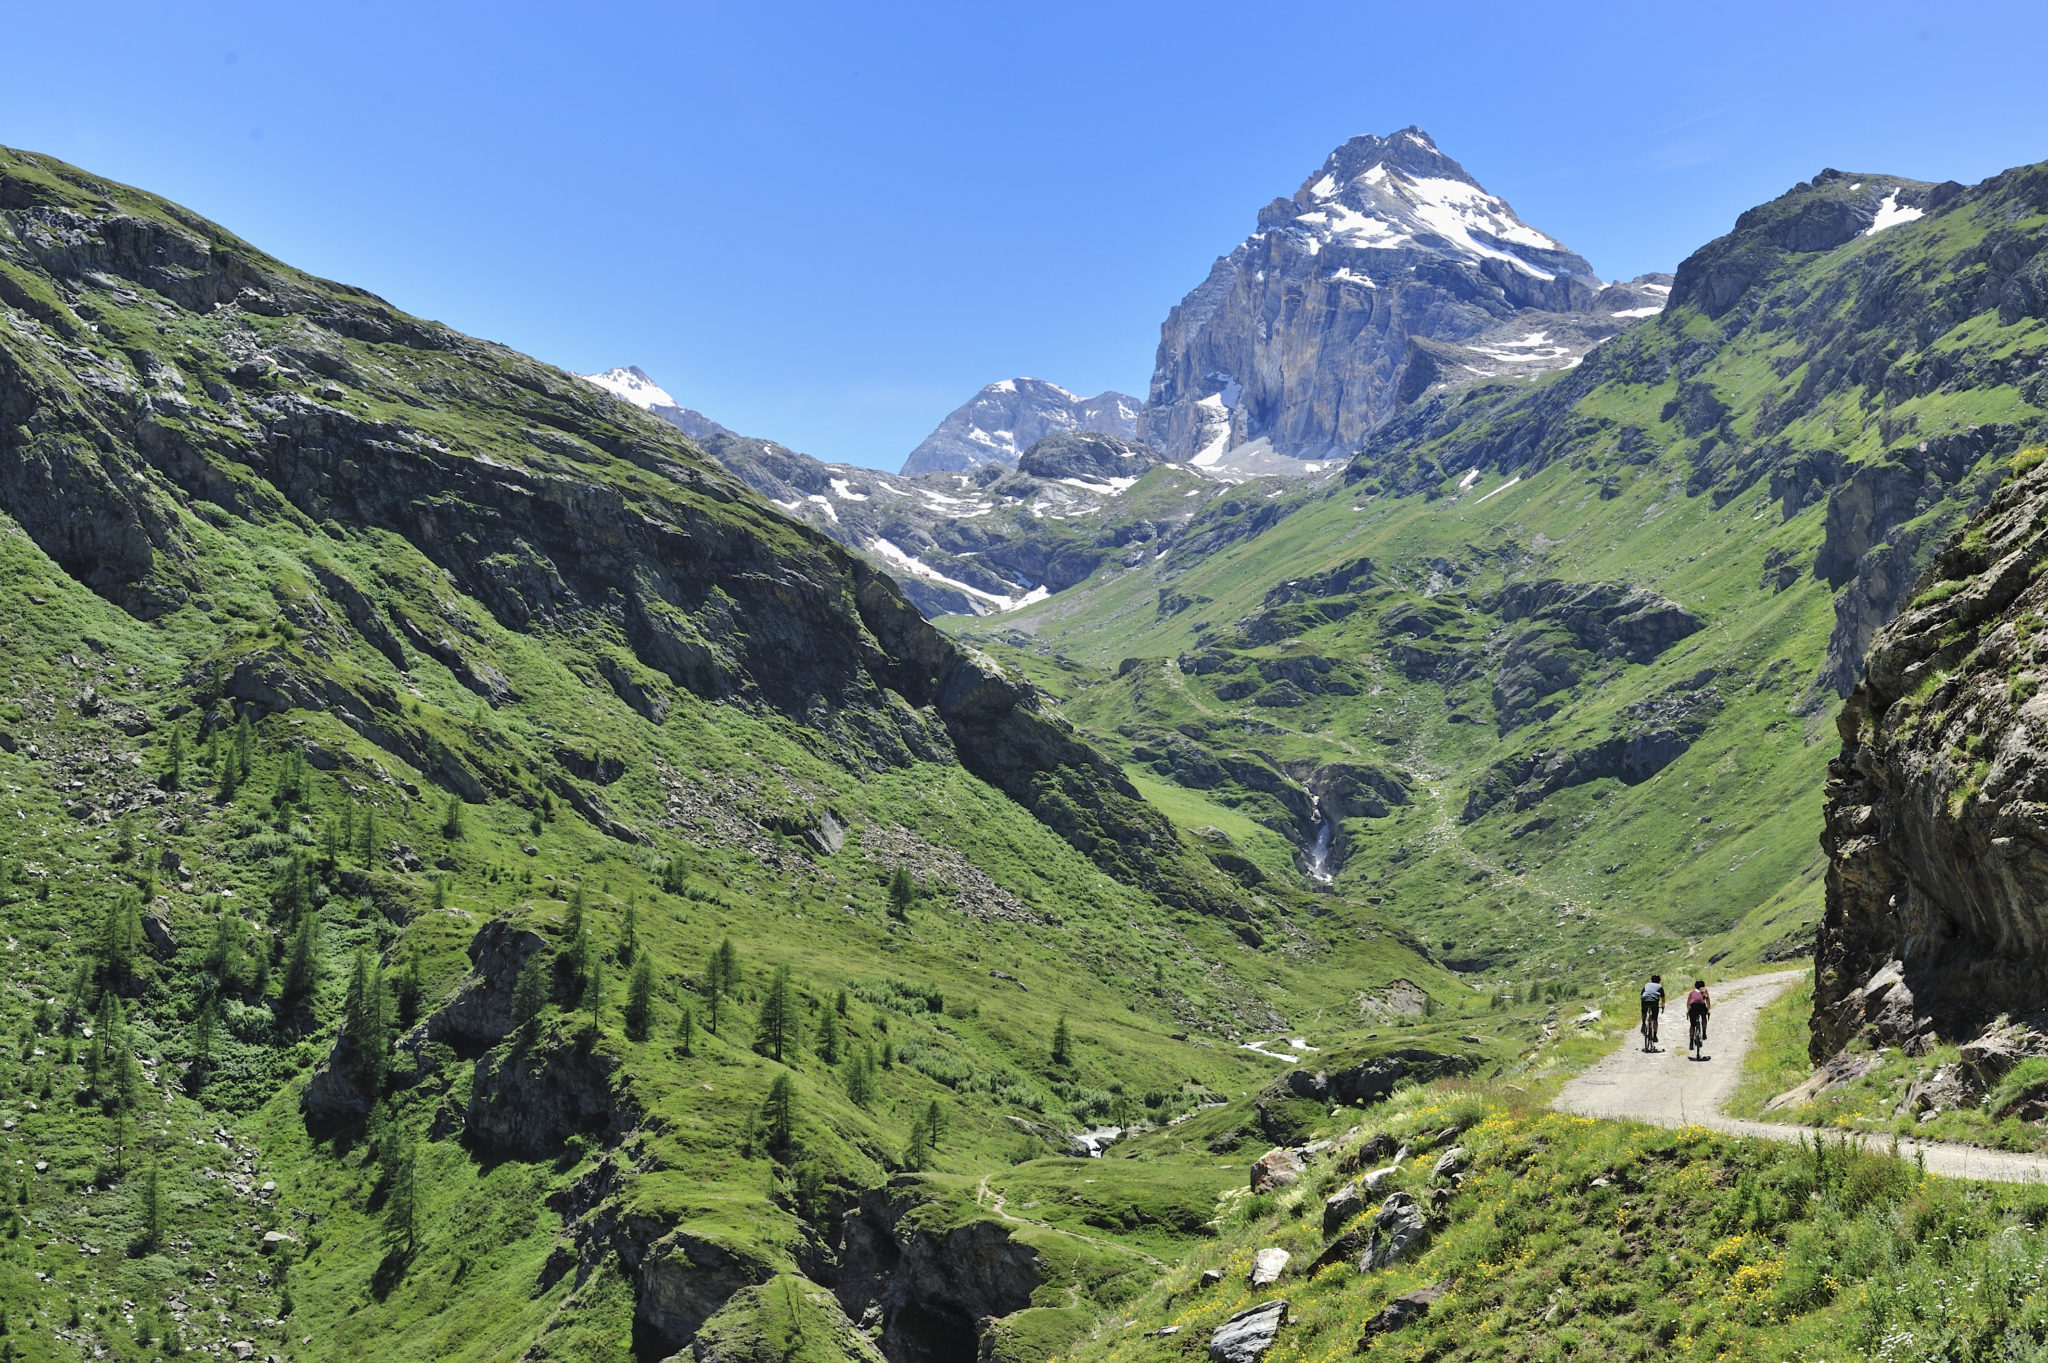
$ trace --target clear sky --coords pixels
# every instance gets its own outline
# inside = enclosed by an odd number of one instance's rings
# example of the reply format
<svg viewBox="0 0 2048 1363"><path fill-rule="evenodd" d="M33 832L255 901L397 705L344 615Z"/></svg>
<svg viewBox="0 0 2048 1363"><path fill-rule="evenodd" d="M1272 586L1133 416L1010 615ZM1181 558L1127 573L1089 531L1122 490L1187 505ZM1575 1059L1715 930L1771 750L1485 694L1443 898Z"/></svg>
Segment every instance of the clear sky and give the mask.
<svg viewBox="0 0 2048 1363"><path fill-rule="evenodd" d="M1377 4L776 4L145 3L0 5L0 143L52 154L180 201L303 269L372 289L400 306L581 372L637 362L684 402L733 427L829 458L893 468L933 425L987 381L1031 374L1079 391L1146 392L1160 320L1273 197L1287 195L1347 136L1419 124L1485 185L1611 278L1670 267L1754 204L1827 167L1968 182L2048 155L2039 62L2048 49L2048 5L1956 3Z"/></svg>

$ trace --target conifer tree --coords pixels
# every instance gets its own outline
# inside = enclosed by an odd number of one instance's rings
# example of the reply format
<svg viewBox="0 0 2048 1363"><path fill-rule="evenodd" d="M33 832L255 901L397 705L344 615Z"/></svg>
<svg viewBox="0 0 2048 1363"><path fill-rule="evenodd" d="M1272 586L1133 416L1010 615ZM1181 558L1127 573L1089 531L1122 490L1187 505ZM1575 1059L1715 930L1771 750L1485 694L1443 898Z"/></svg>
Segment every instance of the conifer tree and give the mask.
<svg viewBox="0 0 2048 1363"><path fill-rule="evenodd" d="M388 1060L389 1038L384 1016L382 971L363 950L358 949L353 960L350 980L343 1007L340 1032L348 1046L350 1074L360 1091L374 1104L381 1091Z"/></svg>
<svg viewBox="0 0 2048 1363"><path fill-rule="evenodd" d="M889 883L888 890L891 914L898 919L904 919L917 896L917 889L907 864L899 862Z"/></svg>
<svg viewBox="0 0 2048 1363"><path fill-rule="evenodd" d="M310 997L317 982L317 963L315 951L315 914L309 909L299 917L297 932L293 936L281 989L280 1002L284 1009L288 1010Z"/></svg>
<svg viewBox="0 0 2048 1363"><path fill-rule="evenodd" d="M679 1044L680 1053L684 1056L691 1056L694 1051L694 1042L695 1022L692 1009L686 1005L681 1010L678 1026Z"/></svg>
<svg viewBox="0 0 2048 1363"><path fill-rule="evenodd" d="M144 1172L141 1191L141 1209L140 1246L146 1252L154 1252L163 1246L165 1238L165 1221L160 1170L156 1162L152 1161Z"/></svg>
<svg viewBox="0 0 2048 1363"><path fill-rule="evenodd" d="M384 1213L385 1239L388 1247L403 1256L410 1257L417 1248L419 1225L417 1151L409 1139L399 1136L389 1167L389 1180Z"/></svg>
<svg viewBox="0 0 2048 1363"><path fill-rule="evenodd" d="M778 1154L786 1154L794 1141L795 1111L794 1085L787 1073L777 1075L771 1086L762 1111L763 1134L769 1149Z"/></svg>
<svg viewBox="0 0 2048 1363"><path fill-rule="evenodd" d="M948 1123L945 1113L938 1099L934 1098L929 1103L924 1115L924 1123L930 1146L935 1150L945 1137Z"/></svg>
<svg viewBox="0 0 2048 1363"><path fill-rule="evenodd" d="M902 1166L906 1171L915 1172L926 1169L931 1162L932 1146L925 1113L920 1113L913 1123L901 1162Z"/></svg>
<svg viewBox="0 0 2048 1363"><path fill-rule="evenodd" d="M537 950L527 960L516 979L512 999L512 1013L515 1027L523 1027L537 1016L549 999L552 962Z"/></svg>
<svg viewBox="0 0 2048 1363"><path fill-rule="evenodd" d="M849 999L847 990L842 987L837 992L834 1007L835 1012L842 1018L849 1016Z"/></svg>
<svg viewBox="0 0 2048 1363"><path fill-rule="evenodd" d="M869 1046L864 1052L854 1057L846 1069L845 1086L848 1099L856 1105L864 1109L871 1106L875 1098L875 1058L873 1048Z"/></svg>
<svg viewBox="0 0 2048 1363"><path fill-rule="evenodd" d="M770 1056L779 1063L784 1061L785 1051L794 1049L793 1029L796 1021L787 966L778 966L773 973L769 987L763 998L757 1021L755 1049Z"/></svg>
<svg viewBox="0 0 2048 1363"><path fill-rule="evenodd" d="M379 839L375 808L365 808L359 828L358 857L361 867L366 870L372 869Z"/></svg>
<svg viewBox="0 0 2048 1363"><path fill-rule="evenodd" d="M1052 1064L1063 1066L1071 1064L1071 1035L1066 1017L1064 1013L1059 1016L1053 1037L1051 1051Z"/></svg>
<svg viewBox="0 0 2048 1363"><path fill-rule="evenodd" d="M442 836L449 840L458 840L464 836L464 809L463 802L459 794L451 793L448 798L441 827Z"/></svg>
<svg viewBox="0 0 2048 1363"><path fill-rule="evenodd" d="M186 753L183 726L174 724L171 729L166 760L166 766L159 783L164 790L176 790L182 787L183 769Z"/></svg>
<svg viewBox="0 0 2048 1363"><path fill-rule="evenodd" d="M814 1049L821 1060L828 1065L837 1064L839 1059L840 1035L839 1016L835 1010L828 1008L821 1012Z"/></svg>
<svg viewBox="0 0 2048 1363"><path fill-rule="evenodd" d="M399 1028L410 1029L418 1019L423 988L419 970L419 958L416 950L408 950L404 964L396 975L393 993Z"/></svg>
<svg viewBox="0 0 2048 1363"><path fill-rule="evenodd" d="M572 890L565 916L563 934L565 945L561 955L561 967L568 978L569 1006L576 1007L582 1003L592 968L591 954L585 917L583 892L580 885Z"/></svg>
<svg viewBox="0 0 2048 1363"><path fill-rule="evenodd" d="M625 910L620 938L616 953L619 964L623 967L629 968L634 965L639 946L637 939L637 912L634 904L629 901Z"/></svg>
<svg viewBox="0 0 2048 1363"><path fill-rule="evenodd" d="M624 1019L627 1036L634 1041L644 1041L651 1030L654 983L651 959L643 953L635 963L630 977Z"/></svg>

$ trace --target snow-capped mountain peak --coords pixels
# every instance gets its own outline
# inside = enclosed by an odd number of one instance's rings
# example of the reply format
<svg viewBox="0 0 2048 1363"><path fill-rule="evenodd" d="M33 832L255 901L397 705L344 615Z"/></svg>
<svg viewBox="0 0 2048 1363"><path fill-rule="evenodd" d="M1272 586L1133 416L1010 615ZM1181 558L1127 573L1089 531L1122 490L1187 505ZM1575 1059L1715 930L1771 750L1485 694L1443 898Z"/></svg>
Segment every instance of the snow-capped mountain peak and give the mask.
<svg viewBox="0 0 2048 1363"><path fill-rule="evenodd" d="M637 406L650 411L660 407L681 407L674 398L655 383L643 370L636 366L615 367L598 374L580 376L590 382Z"/></svg>
<svg viewBox="0 0 2048 1363"><path fill-rule="evenodd" d="M1140 436L1172 458L1207 468L1235 449L1258 447L1311 464L1349 457L1372 427L1437 380L1414 366L1409 341L1452 346L1488 343L1519 378L1570 364L1653 304L1636 285L1604 287L1587 261L1520 218L1417 127L1382 136L1354 136L1331 152L1290 197L1275 199L1259 212L1255 229L1171 312L1163 329ZM1553 344L1518 346L1523 337L1540 333Z"/></svg>

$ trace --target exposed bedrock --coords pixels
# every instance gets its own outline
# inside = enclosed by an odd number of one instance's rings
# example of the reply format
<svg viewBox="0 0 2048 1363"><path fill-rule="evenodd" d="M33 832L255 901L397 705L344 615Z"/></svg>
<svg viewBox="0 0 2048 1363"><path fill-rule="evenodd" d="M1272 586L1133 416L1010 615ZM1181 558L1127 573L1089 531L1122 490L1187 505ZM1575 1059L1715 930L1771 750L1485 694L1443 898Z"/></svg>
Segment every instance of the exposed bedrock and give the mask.
<svg viewBox="0 0 2048 1363"><path fill-rule="evenodd" d="M1972 1038L1999 1014L2034 1014L2048 997L2048 697L2037 693L2045 667L2038 634L2048 602L2048 584L2037 575L2048 551L2048 473L2038 470L2002 487L1986 510L1936 554L1906 611L1875 635L1865 676L1838 717L1843 749L1829 770L1824 843L1830 857L1826 911L1818 936L1811 1052L1824 1060L1869 1026L1880 1040L1918 1050L1938 1039Z"/></svg>

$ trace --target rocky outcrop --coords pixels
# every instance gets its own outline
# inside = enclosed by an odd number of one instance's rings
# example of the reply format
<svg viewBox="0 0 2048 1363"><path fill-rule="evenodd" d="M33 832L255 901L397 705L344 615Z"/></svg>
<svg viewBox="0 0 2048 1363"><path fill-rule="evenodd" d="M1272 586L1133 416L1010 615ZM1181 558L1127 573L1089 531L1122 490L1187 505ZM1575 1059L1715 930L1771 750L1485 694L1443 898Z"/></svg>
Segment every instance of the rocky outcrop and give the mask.
<svg viewBox="0 0 2048 1363"><path fill-rule="evenodd" d="M2038 469L2002 487L1985 511L1935 555L1911 603L1872 643L1865 675L1838 716L1843 750L1830 766L1823 842L1829 856L1826 909L1818 934L1812 1053L1825 1060L1866 1028L1885 1041L1918 1049L1934 1040L1975 1038L1997 1014L2031 1015L2048 993L2048 752L2048 707L2037 621L2048 608L2048 582L2037 575L2048 560L2048 469Z"/></svg>
<svg viewBox="0 0 2048 1363"><path fill-rule="evenodd" d="M1017 471L1035 477L1056 480L1070 478L1106 484L1114 480L1137 478L1154 465L1165 462L1161 452L1137 440L1095 432L1072 432L1046 436L1031 444L1017 459Z"/></svg>
<svg viewBox="0 0 2048 1363"><path fill-rule="evenodd" d="M2015 424L1973 426L1942 437L1891 450L1882 458L1842 472L1827 493L1821 545L1815 555L1812 574L1837 588L1836 619L1818 682L1845 697L1862 673L1863 660L1877 629L1892 619L1909 598L1937 537L1959 518L1980 508L2003 472L1996 464L1971 477L1982 464L2016 452L2027 433Z"/></svg>
<svg viewBox="0 0 2048 1363"><path fill-rule="evenodd" d="M1137 436L1139 400L1111 390L1085 399L1041 379L1019 378L990 384L945 418L907 457L901 470L905 476L944 471L970 470L991 464L1016 468L1021 454L1044 437L1074 432L1093 432L1129 440Z"/></svg>
<svg viewBox="0 0 2048 1363"><path fill-rule="evenodd" d="M882 1326L882 1349L892 1363L949 1363L975 1357L982 1321L1026 1309L1044 1278L1036 1251L1014 1239L1003 1221L975 1218L956 1224L916 1215L930 1201L916 1177L908 1175L867 1193L844 1222L836 1291L846 1314L859 1320L878 1319Z"/></svg>
<svg viewBox="0 0 2048 1363"><path fill-rule="evenodd" d="M549 949L545 938L532 928L516 926L510 919L496 919L484 925L473 937L467 952L473 972L461 982L452 998L429 1016L419 1029L420 1039L445 1043L467 1059L499 1043L514 1030L512 996L520 972L535 954Z"/></svg>
<svg viewBox="0 0 2048 1363"><path fill-rule="evenodd" d="M609 1138L632 1126L637 1116L614 1088L615 1057L569 1039L542 1038L485 1054L476 1064L463 1126L465 1140L473 1147L519 1158L538 1159L557 1153L571 1134L587 1133Z"/></svg>
<svg viewBox="0 0 2048 1363"><path fill-rule="evenodd" d="M1879 175L1851 175L1829 168L1793 192L1740 215L1732 232L1689 256L1678 268L1671 295L1672 306L1694 305L1713 318L1727 313L1754 287L1782 269L1788 256L1828 251L1871 229L1889 202L1893 213L1904 208L1916 216L1951 199L1961 186L1932 184Z"/></svg>

